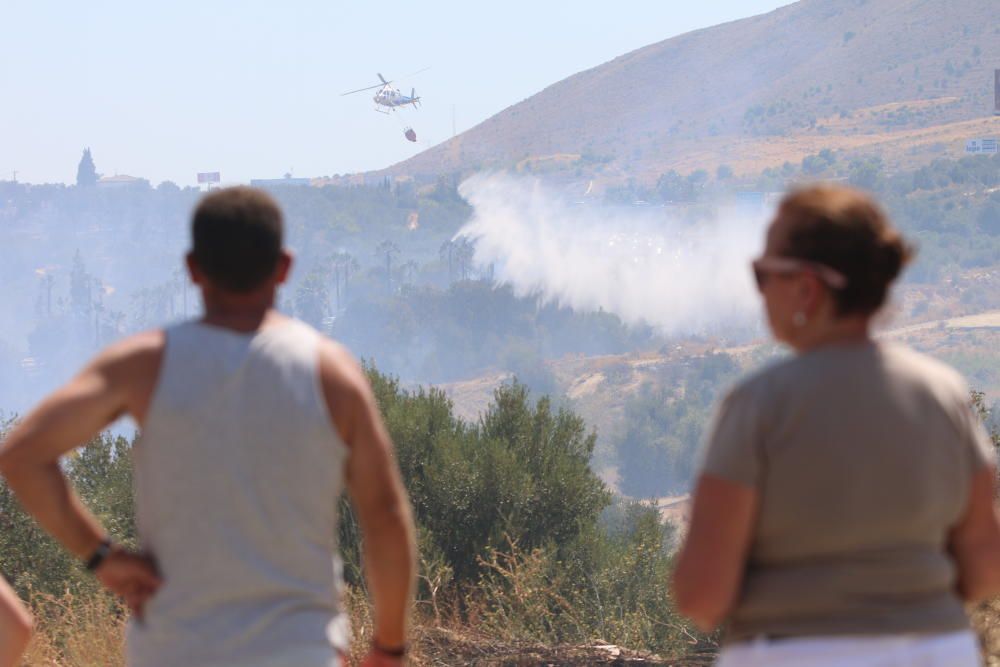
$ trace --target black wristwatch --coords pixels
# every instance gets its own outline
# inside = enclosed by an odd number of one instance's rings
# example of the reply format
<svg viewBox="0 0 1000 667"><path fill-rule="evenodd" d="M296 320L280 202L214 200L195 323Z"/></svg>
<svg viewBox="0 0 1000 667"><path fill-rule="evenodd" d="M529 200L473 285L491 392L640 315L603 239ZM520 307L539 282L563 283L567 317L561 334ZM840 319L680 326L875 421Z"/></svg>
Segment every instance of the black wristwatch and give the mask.
<svg viewBox="0 0 1000 667"><path fill-rule="evenodd" d="M92 572L95 571L110 553L112 544L110 539L105 538L95 550L86 562L85 566L87 570Z"/></svg>
<svg viewBox="0 0 1000 667"><path fill-rule="evenodd" d="M406 654L408 649L407 643L397 647L387 647L380 644L376 641L373 641L371 645L372 649L377 652L389 657L402 659Z"/></svg>

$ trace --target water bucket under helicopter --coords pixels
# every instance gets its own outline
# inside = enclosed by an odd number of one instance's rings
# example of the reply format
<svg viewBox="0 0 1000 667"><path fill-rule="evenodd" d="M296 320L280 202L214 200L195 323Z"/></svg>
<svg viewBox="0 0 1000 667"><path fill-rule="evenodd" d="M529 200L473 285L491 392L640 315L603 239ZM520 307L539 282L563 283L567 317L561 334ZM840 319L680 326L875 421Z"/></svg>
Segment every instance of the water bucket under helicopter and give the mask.
<svg viewBox="0 0 1000 667"><path fill-rule="evenodd" d="M406 139L412 142L417 142L417 137L415 131L410 127L406 127L404 130L404 135Z"/></svg>

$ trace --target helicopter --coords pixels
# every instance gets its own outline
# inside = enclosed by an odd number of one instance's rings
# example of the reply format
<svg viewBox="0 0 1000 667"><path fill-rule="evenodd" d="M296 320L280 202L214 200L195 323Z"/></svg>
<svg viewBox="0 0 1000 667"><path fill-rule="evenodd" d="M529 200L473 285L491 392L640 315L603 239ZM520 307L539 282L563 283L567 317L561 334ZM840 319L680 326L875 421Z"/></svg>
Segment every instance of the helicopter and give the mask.
<svg viewBox="0 0 1000 667"><path fill-rule="evenodd" d="M374 96L375 110L381 113L389 114L397 108L409 105L419 109L420 97L416 95L415 88L411 89L411 93L408 97L391 85L393 82L384 78L381 74L376 73L381 83L375 85L343 93L341 97L378 88L379 89Z"/></svg>

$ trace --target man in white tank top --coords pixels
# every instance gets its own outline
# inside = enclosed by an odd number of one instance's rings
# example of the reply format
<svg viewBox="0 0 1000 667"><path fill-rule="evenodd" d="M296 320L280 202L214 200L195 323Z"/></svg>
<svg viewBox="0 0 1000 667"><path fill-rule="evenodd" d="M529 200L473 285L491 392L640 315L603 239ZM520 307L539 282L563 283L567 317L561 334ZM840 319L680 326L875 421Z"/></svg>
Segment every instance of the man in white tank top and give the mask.
<svg viewBox="0 0 1000 667"><path fill-rule="evenodd" d="M406 625L413 594L415 550L412 518L390 443L363 371L343 348L273 309L276 289L287 277L292 259L282 245L283 225L279 208L267 194L247 188L234 188L207 195L195 211L188 268L204 299L203 319L131 337L106 349L68 384L51 395L17 425L0 449L0 469L26 509L54 536L83 561L106 587L124 598L134 613L127 641L128 663L134 667L337 667L348 649L349 631L339 597L341 580L337 541L337 504L344 488L351 496L364 536L364 562L374 609L374 639L363 666L400 665L406 648ZM97 519L84 508L62 474L59 458L92 438L122 414L132 415L143 432L134 452L137 522L143 553L132 553L112 543Z"/></svg>

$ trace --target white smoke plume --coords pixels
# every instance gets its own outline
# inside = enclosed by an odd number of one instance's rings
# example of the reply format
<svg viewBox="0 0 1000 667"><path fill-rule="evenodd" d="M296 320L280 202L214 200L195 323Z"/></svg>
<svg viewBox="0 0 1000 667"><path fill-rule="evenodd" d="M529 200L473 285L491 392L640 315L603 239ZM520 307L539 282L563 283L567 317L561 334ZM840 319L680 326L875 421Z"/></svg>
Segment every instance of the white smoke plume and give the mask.
<svg viewBox="0 0 1000 667"><path fill-rule="evenodd" d="M460 193L474 208L473 218L457 234L475 240L475 262L482 266L493 265L496 282L510 285L519 296L537 295L543 300L582 311L604 310L615 314L628 324L647 323L667 335L698 335L754 330L760 323L760 304L752 283L749 261L762 249L766 215L737 214L736 209L719 214L715 220L684 222L667 208L616 207L574 204L535 180L496 174L473 176L460 185Z"/></svg>

